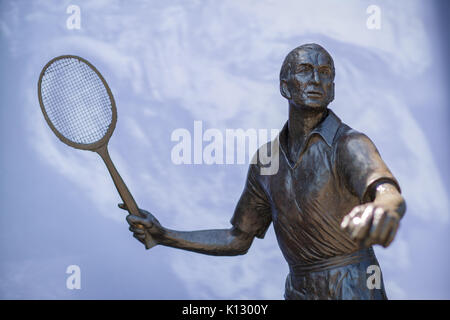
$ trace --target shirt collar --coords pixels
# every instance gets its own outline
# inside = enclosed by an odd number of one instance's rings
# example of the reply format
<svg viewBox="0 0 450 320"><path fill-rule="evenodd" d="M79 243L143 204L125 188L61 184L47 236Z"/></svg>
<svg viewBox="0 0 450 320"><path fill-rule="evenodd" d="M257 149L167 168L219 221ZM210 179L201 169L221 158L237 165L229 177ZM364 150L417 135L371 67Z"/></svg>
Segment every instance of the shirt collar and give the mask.
<svg viewBox="0 0 450 320"><path fill-rule="evenodd" d="M331 109L328 109L328 114L324 120L315 128L311 131L306 140L307 144L312 135L317 134L322 137L322 138L327 144L330 148L332 146L334 138L337 132L337 131L341 124L341 120L337 116ZM288 122L286 122L284 126L280 132L278 136L278 140L279 146L284 154L287 155L287 132Z"/></svg>
<svg viewBox="0 0 450 320"><path fill-rule="evenodd" d="M333 111L329 109L327 117L313 130L311 132L309 136L310 136L315 133L319 134L331 148L333 141L338 129L339 128L341 124L341 120L337 117Z"/></svg>

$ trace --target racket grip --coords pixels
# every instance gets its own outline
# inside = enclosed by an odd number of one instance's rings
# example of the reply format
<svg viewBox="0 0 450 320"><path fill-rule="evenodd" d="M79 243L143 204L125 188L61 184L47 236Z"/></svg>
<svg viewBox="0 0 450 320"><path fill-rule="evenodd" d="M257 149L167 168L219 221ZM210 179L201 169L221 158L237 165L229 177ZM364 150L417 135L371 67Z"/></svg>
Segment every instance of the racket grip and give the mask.
<svg viewBox="0 0 450 320"><path fill-rule="evenodd" d="M106 145L96 150L96 151L100 156L103 160L111 176L117 190L127 208L128 212L132 215L144 218L145 216L140 212L138 207L133 197L128 188L115 167L109 155ZM146 249L149 249L156 245L155 239L149 239L152 241L147 241L145 244Z"/></svg>

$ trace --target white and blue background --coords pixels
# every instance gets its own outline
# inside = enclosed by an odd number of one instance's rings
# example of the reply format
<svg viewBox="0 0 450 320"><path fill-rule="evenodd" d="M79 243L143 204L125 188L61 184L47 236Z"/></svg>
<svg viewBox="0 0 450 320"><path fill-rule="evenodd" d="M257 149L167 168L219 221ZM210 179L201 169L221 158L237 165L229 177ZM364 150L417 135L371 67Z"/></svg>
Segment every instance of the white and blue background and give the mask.
<svg viewBox="0 0 450 320"><path fill-rule="evenodd" d="M128 230L124 211L117 208L120 198L101 159L94 153L73 149L61 143L47 126L40 110L37 95L37 83L40 71L48 60L62 54L80 55L94 64L108 81L118 106L118 123L109 145L111 156L140 207L150 211L168 228L182 230L230 228L229 221L244 185L248 165L176 165L171 161L172 131L184 127L193 134L194 120L202 121L204 129L280 129L287 119L287 103L278 91L278 75L283 59L290 50L304 43L315 42L325 47L334 58L336 69L336 98L329 107L346 123L369 136L400 183L408 208L395 241L388 249L376 247L389 299L450 299L449 206L449 85L447 1L365 1L351 0L289 1L285 0L203 1L112 1L0 0L0 299L283 299L284 283L288 268L277 245L272 226L263 240L256 239L247 255L234 257L214 257L158 246L147 252ZM77 264L81 270L81 289L68 290L66 268ZM67 9L71 4L80 7L81 29L67 29ZM379 30L367 28L369 5L380 7L381 23Z"/></svg>

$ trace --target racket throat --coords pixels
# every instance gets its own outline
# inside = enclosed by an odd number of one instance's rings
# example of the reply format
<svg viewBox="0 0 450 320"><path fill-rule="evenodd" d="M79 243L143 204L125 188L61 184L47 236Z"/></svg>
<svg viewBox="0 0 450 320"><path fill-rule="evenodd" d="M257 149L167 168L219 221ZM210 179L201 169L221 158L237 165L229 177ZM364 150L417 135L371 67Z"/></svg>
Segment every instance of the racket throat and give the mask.
<svg viewBox="0 0 450 320"><path fill-rule="evenodd" d="M100 156L104 162L111 176L115 186L121 197L123 201L126 205L130 214L138 216L142 216L139 211L138 207L134 199L112 161L107 148L106 144L95 150Z"/></svg>

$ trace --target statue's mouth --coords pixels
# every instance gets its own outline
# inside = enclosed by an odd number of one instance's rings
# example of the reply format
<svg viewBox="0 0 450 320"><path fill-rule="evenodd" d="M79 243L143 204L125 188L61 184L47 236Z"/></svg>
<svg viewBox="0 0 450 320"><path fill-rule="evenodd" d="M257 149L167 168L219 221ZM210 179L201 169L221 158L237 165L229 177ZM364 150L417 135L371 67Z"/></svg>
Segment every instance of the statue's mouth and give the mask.
<svg viewBox="0 0 450 320"><path fill-rule="evenodd" d="M309 97L320 98L323 96L323 93L319 91L313 90L309 90L311 91L307 91L307 94Z"/></svg>

